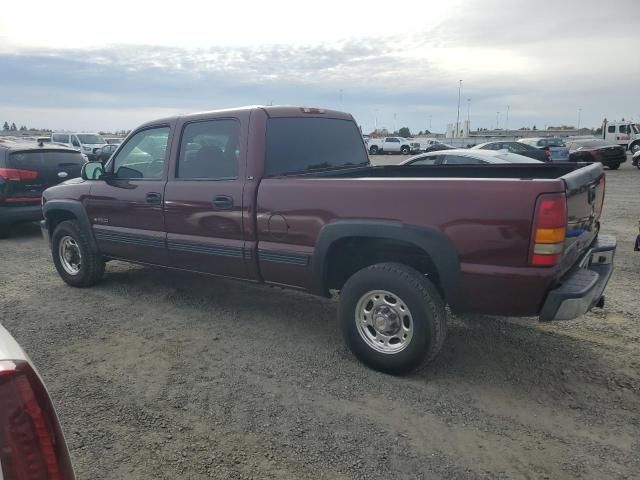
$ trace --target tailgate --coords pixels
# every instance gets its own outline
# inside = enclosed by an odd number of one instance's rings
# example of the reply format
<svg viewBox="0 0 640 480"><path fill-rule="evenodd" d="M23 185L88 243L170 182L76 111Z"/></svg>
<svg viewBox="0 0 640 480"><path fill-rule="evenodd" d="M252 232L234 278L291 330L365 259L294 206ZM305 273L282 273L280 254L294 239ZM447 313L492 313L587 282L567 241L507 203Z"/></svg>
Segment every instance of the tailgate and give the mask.
<svg viewBox="0 0 640 480"><path fill-rule="evenodd" d="M562 273L570 269L589 248L599 231L599 220L602 212L605 190L605 174L601 163L593 163L573 171L560 178L565 182L567 202L567 224L563 258L560 265Z"/></svg>
<svg viewBox="0 0 640 480"><path fill-rule="evenodd" d="M0 194L0 201L6 204L29 202L39 202L42 192L49 187L71 178L79 177L82 166L85 162L80 152L72 151L40 149L42 150L30 150L13 152L8 155L3 188Z"/></svg>

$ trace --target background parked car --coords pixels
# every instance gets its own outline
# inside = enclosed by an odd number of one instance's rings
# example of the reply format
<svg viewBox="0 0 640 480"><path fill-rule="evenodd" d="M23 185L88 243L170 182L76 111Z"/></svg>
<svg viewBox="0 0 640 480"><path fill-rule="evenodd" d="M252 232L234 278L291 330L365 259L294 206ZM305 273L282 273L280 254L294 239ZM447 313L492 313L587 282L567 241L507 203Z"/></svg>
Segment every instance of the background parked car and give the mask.
<svg viewBox="0 0 640 480"><path fill-rule="evenodd" d="M524 143L512 141L495 141L493 142L488 142L473 146L472 149L493 150L497 151L504 150L508 151L508 152L524 156L540 161L550 161L544 151L530 145Z"/></svg>
<svg viewBox="0 0 640 480"><path fill-rule="evenodd" d="M114 152L116 151L120 144L107 144L95 151L95 160L100 162L106 163Z"/></svg>
<svg viewBox="0 0 640 480"><path fill-rule="evenodd" d="M607 141L599 139L579 139L571 141L568 145L571 161L590 162L599 162L613 170L618 169L621 163L626 162L626 150L624 146L613 144Z"/></svg>
<svg viewBox="0 0 640 480"><path fill-rule="evenodd" d="M48 479L71 480L75 478L69 454L58 418L46 388L28 357L6 329L0 325L0 477L7 480L20 479Z"/></svg>
<svg viewBox="0 0 640 480"><path fill-rule="evenodd" d="M106 138L104 139L107 144L113 144L118 145L122 143L124 139L125 138L115 137L109 137L111 138Z"/></svg>
<svg viewBox="0 0 640 480"><path fill-rule="evenodd" d="M542 138L525 138L518 140L518 142L535 147L542 150L547 156L550 161L558 162L569 161L569 151L562 139L554 137L544 137Z"/></svg>
<svg viewBox="0 0 640 480"><path fill-rule="evenodd" d="M516 154L501 151L466 149L448 149L450 150L423 153L410 158L400 164L403 165L423 165L480 164L497 164L520 163L530 163L532 164L543 163L536 160Z"/></svg>
<svg viewBox="0 0 640 480"><path fill-rule="evenodd" d="M76 150L51 143L41 146L32 142L14 141L1 139L0 144L0 236L7 233L11 225L21 223L36 221L42 218L41 199L42 192L47 188L68 179L80 176L81 170L86 161L82 154Z"/></svg>
<svg viewBox="0 0 640 480"><path fill-rule="evenodd" d="M107 143L103 137L96 133L53 133L51 137L53 143L54 142L59 143L78 150L85 154L91 160L95 160L95 151Z"/></svg>

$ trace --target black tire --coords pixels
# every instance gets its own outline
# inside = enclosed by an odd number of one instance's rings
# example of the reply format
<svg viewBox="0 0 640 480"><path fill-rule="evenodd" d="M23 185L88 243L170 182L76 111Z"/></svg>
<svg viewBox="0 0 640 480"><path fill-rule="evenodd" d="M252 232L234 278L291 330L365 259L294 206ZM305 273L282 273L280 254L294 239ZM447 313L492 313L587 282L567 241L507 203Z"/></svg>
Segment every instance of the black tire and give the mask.
<svg viewBox="0 0 640 480"><path fill-rule="evenodd" d="M633 154L638 153L636 152L640 151L640 142L633 142L629 147L629 151Z"/></svg>
<svg viewBox="0 0 640 480"><path fill-rule="evenodd" d="M609 167L610 170L615 170L619 169L620 165L620 163L616 163L614 164L610 164Z"/></svg>
<svg viewBox="0 0 640 480"><path fill-rule="evenodd" d="M370 147L369 152L371 155L375 155L377 154L379 150L377 146L376 147L375 145Z"/></svg>
<svg viewBox="0 0 640 480"><path fill-rule="evenodd" d="M410 148L407 146L403 146L401 149L401 154L406 155L408 155L410 152Z"/></svg>
<svg viewBox="0 0 640 480"><path fill-rule="evenodd" d="M82 288L91 286L99 282L103 276L105 268L105 262L103 257L98 253L92 251L89 240L88 233L83 231L76 221L69 220L60 223L55 229L51 241L51 248L53 260L56 269L63 280L69 285ZM63 266L59 251L60 241L66 237L71 237L75 242L79 250L81 260L78 272L74 274L69 273Z"/></svg>
<svg viewBox="0 0 640 480"><path fill-rule="evenodd" d="M342 290L339 307L339 323L345 341L356 357L373 369L388 373L397 374L406 373L416 368L424 361L432 361L440 351L445 339L447 327L445 305L435 286L423 275L415 269L399 263L380 263L362 269L349 278ZM357 309L359 302L368 294L377 290L383 290L391 293L407 306L412 319L412 335L404 349L395 353L383 353L376 350L365 341L358 328Z"/></svg>

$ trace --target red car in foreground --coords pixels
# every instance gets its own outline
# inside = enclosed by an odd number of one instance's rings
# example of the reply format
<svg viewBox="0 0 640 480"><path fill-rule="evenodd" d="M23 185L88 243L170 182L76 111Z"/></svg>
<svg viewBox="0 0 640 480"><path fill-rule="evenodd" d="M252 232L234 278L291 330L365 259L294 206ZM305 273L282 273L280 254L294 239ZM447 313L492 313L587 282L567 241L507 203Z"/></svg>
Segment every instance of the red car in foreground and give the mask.
<svg viewBox="0 0 640 480"><path fill-rule="evenodd" d="M58 418L44 384L28 357L8 332L0 324L0 480L74 480L73 469Z"/></svg>

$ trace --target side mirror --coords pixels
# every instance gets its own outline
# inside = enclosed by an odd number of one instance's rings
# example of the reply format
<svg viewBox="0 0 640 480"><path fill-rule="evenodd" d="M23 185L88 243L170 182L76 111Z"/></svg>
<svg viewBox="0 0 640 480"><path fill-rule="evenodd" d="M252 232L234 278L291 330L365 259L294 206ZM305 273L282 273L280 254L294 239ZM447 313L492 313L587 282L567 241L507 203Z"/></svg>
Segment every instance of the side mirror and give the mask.
<svg viewBox="0 0 640 480"><path fill-rule="evenodd" d="M105 174L104 167L102 163L97 161L92 161L84 164L81 171L81 178L85 180L97 180L101 178Z"/></svg>

